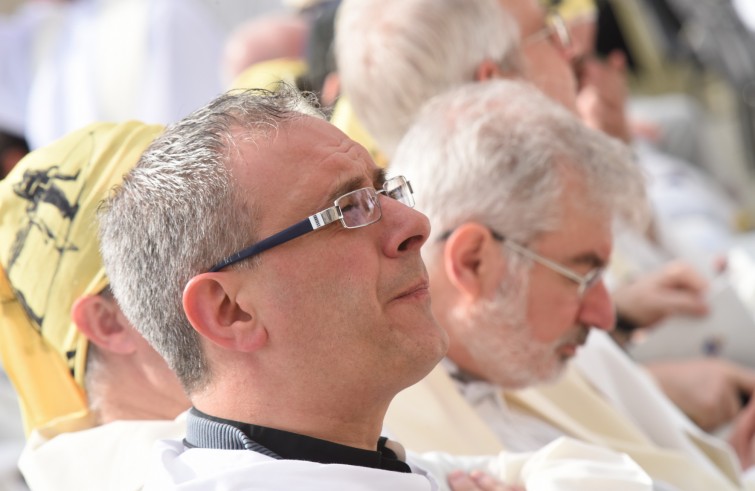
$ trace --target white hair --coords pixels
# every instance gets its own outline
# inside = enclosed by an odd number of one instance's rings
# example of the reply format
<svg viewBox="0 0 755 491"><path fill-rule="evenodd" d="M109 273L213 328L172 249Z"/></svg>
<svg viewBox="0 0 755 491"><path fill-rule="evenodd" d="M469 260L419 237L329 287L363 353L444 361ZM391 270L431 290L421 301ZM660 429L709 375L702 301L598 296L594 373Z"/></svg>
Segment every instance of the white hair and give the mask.
<svg viewBox="0 0 755 491"><path fill-rule="evenodd" d="M518 25L495 0L343 0L336 21L335 44L338 68L344 93L350 100L357 116L385 154L390 157L422 105L432 97L464 83L473 81L477 67L485 60L491 60L507 71L518 71L520 60Z"/></svg>
<svg viewBox="0 0 755 491"><path fill-rule="evenodd" d="M482 83L472 83L440 96L430 101L397 148L391 170L412 180L417 207L430 218L432 233L423 253L431 270L442 268L443 237L465 222L477 222L513 241L526 244L561 227L563 194L567 189L567 179L580 179L579 195L571 202L591 213L596 210L610 219L620 218L640 226L648 214L643 176L633 162L626 146L620 142L588 128L574 116L527 83L501 80ZM562 343L582 344L590 328L577 324L556 340L546 343L533 338L527 317L529 274L533 261L502 246L500 252L506 256L506 272L494 298L482 300L470 308L454 308L447 312L447 326L462 342L489 381L508 388L519 388L554 379L562 370L566 360L553 354Z"/></svg>
<svg viewBox="0 0 755 491"><path fill-rule="evenodd" d="M648 210L643 176L632 160L628 148L619 141L586 127L581 121L526 82L499 80L482 83L472 83L440 96L430 102L400 144L391 167L393 172L405 175L414 182L417 207L429 216L432 227L430 241L468 221L476 221L486 224L515 241L526 243L535 239L539 234L558 229L560 217L557 202L564 187L564 172L568 171L583 178L585 193L581 197L585 205L640 226L647 217Z"/></svg>

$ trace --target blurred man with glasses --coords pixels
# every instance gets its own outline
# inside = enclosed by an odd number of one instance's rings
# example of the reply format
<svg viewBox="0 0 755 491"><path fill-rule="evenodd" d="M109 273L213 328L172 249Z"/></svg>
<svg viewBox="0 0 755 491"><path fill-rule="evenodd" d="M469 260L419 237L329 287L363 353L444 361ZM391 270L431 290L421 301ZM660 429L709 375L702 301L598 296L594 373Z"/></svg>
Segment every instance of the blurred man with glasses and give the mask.
<svg viewBox="0 0 755 491"><path fill-rule="evenodd" d="M487 81L498 78L521 78L530 82L552 99L581 116L587 125L624 141L630 139L624 104L626 89L621 56L611 57L605 64L588 56L592 49L591 12L586 6L572 13L575 18L566 23L557 15L549 16L536 0L480 0L473 2L454 0L415 0L384 2L376 0L344 0L337 21L335 45L343 91L359 120L389 160L403 135L424 103L434 96L465 83ZM639 275L633 283L616 291L618 309L626 325L649 326L669 316L682 315L700 316L708 313L704 295L706 281L686 264L676 263L653 274ZM727 395L741 389L727 370L722 370L718 378ZM692 400L687 403L689 413L697 414L702 401ZM712 426L730 420L733 413L715 417ZM747 373L745 377L755 384L755 374Z"/></svg>
<svg viewBox="0 0 755 491"><path fill-rule="evenodd" d="M398 395L391 407L385 424L405 444L420 451L439 450L459 454L495 452L503 448L514 451L534 450L565 434L629 454L655 479L658 489L723 490L743 489L735 458L724 444L697 431L660 392L645 374L637 374L629 359L605 338L596 338L607 363L593 365L611 367L593 377L608 379L604 387L635 399L635 414L614 403L613 394L602 393L570 363L591 330L611 330L615 312L601 275L612 251L612 226L617 220L641 225L645 200L644 182L624 145L590 129L530 86L520 82L496 81L464 86L431 100L397 148L392 170L423 184L416 195L417 207L429 216L433 231L422 253L428 263L434 315L451 337L447 359L422 382ZM642 422L643 418L656 421L657 434L647 434Z"/></svg>
<svg viewBox="0 0 755 491"><path fill-rule="evenodd" d="M383 152L393 159L398 144L426 100L467 82L488 82L502 77L528 80L555 102L579 114L585 124L621 139L627 138L623 101L626 92L620 58L603 63L588 57L589 22L578 21L580 29L561 30L536 0L343 0L336 25L336 51L343 90L358 117ZM739 394L750 395L755 387L755 371L720 358L700 357L689 360L672 360L653 372L667 393L695 422L707 431L738 418L734 427L743 429L732 439L743 467L753 464L752 452L746 450L753 439L750 424L755 407L744 407ZM624 412L657 444L678 447L694 453L710 453L707 444L701 446L696 435L691 442L685 416L668 420L645 416L644 405L637 401L650 383L637 365L622 371L627 361L625 354L602 355L603 348L613 350L604 333L594 332L580 357L582 377L600 388L598 393ZM674 260L648 272L652 266L633 275L630 282L612 291L623 327L648 327L668 317L704 316L708 311L705 293L708 282L687 263ZM656 229L638 238L645 250L657 248ZM568 395L557 397L551 392L549 403L559 405ZM707 198L695 201L707 209L711 203ZM437 173L445 173L443 162L437 162ZM609 377L601 374L615 370L619 372ZM715 458L714 462L728 462L728 458ZM583 20L589 13L577 13Z"/></svg>

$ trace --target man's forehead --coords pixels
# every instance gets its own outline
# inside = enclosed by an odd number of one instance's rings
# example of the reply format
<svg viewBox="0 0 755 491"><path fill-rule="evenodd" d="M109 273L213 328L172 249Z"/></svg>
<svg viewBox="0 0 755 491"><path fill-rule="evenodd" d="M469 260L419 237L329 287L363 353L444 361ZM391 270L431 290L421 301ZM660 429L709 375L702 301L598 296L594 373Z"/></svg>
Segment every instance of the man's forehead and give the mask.
<svg viewBox="0 0 755 491"><path fill-rule="evenodd" d="M354 190L369 186L373 186L379 189L386 180L384 168L374 167L371 172L366 175L362 174L356 174L352 177L348 177L335 181L333 189L327 197L328 202L334 201L339 197Z"/></svg>
<svg viewBox="0 0 755 491"><path fill-rule="evenodd" d="M365 149L326 121L311 117L304 117L283 123L266 141L245 144L242 161L238 170L241 184L251 191L257 206L265 207L267 203L276 203L279 211L281 195L287 196L286 202L291 203L293 214L311 213L316 206L332 205L333 200L346 192L370 185L381 172L374 163Z"/></svg>
<svg viewBox="0 0 755 491"><path fill-rule="evenodd" d="M374 176L380 174L380 170L375 164L368 152L358 143L351 139L340 130L326 121L312 118L306 123L300 134L302 144L292 146L293 153L299 160L309 166L309 171L325 178L329 181L335 183L331 186L344 186L343 182L354 182L359 181L363 187L373 180Z"/></svg>
<svg viewBox="0 0 755 491"><path fill-rule="evenodd" d="M614 215L614 210L609 201L604 201L590 189L584 175L567 166L562 171L563 186L556 201L552 204L557 210L555 225L551 231L542 233L538 240L540 246L547 250L549 254L558 254L559 259L576 264L581 263L606 262L610 256L612 246ZM602 202L607 206L596 206Z"/></svg>
<svg viewBox="0 0 755 491"><path fill-rule="evenodd" d="M610 257L613 244L612 217L610 213L595 210L595 207L584 203L580 203L575 206L564 206L569 212L561 217L560 224L556 230L542 234L539 241L542 248L547 249L549 254L558 254L559 259L566 265L572 265L587 264L594 267L599 266L605 266Z"/></svg>
<svg viewBox="0 0 755 491"><path fill-rule="evenodd" d="M272 167L274 171L286 172L286 167L291 166L303 173L334 157L337 162L340 156L343 163L358 166L375 166L368 154L364 149L327 121L309 116L302 116L282 123L262 137L240 138L242 150L241 155L242 164L255 167Z"/></svg>

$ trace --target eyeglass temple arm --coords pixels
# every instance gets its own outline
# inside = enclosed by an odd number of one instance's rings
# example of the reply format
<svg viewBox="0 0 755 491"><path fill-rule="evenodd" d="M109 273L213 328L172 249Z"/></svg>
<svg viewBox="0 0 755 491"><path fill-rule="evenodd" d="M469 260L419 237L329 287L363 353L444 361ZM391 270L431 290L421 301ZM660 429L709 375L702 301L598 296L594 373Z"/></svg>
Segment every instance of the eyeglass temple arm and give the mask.
<svg viewBox="0 0 755 491"><path fill-rule="evenodd" d="M230 265L240 261L254 256L274 247L294 239L314 230L326 225L339 218L335 206L314 214L292 226L287 228L240 251L226 258L211 268L209 272L216 272Z"/></svg>
<svg viewBox="0 0 755 491"><path fill-rule="evenodd" d="M489 228L494 239L498 241L503 242L504 246L534 261L551 268L578 284L580 288L584 288L584 279L560 264L543 257L524 247L510 240L494 230ZM438 240L444 240L448 239L453 231L451 230L441 235Z"/></svg>
<svg viewBox="0 0 755 491"><path fill-rule="evenodd" d="M584 283L584 278L581 277L560 264L547 258L540 256L532 251L512 241L504 241L504 246L537 262L561 274L576 283L582 288Z"/></svg>
<svg viewBox="0 0 755 491"><path fill-rule="evenodd" d="M554 269L578 284L581 288L585 280L584 279L563 266L555 262L543 257L524 247L510 240L506 240L504 236L495 231L490 228L492 234L495 239L504 243L504 246L512 250L546 266Z"/></svg>

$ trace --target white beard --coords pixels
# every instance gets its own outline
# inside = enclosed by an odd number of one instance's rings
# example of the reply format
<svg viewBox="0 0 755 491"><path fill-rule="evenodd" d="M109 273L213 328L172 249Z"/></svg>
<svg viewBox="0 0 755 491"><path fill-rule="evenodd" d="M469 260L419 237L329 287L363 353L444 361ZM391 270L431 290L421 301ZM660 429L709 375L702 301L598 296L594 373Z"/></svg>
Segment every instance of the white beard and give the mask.
<svg viewBox="0 0 755 491"><path fill-rule="evenodd" d="M568 332L556 340L545 343L534 338L526 318L527 293L528 283L527 278L523 281L506 282L499 287L494 298L480 302L472 312L454 312L456 334L462 339L467 351L476 364L478 373L490 382L507 389L517 389L556 380L563 371L569 358L558 353L558 348L566 344L581 345L586 341L590 329L582 325L576 325ZM516 290L510 286L515 283Z"/></svg>

